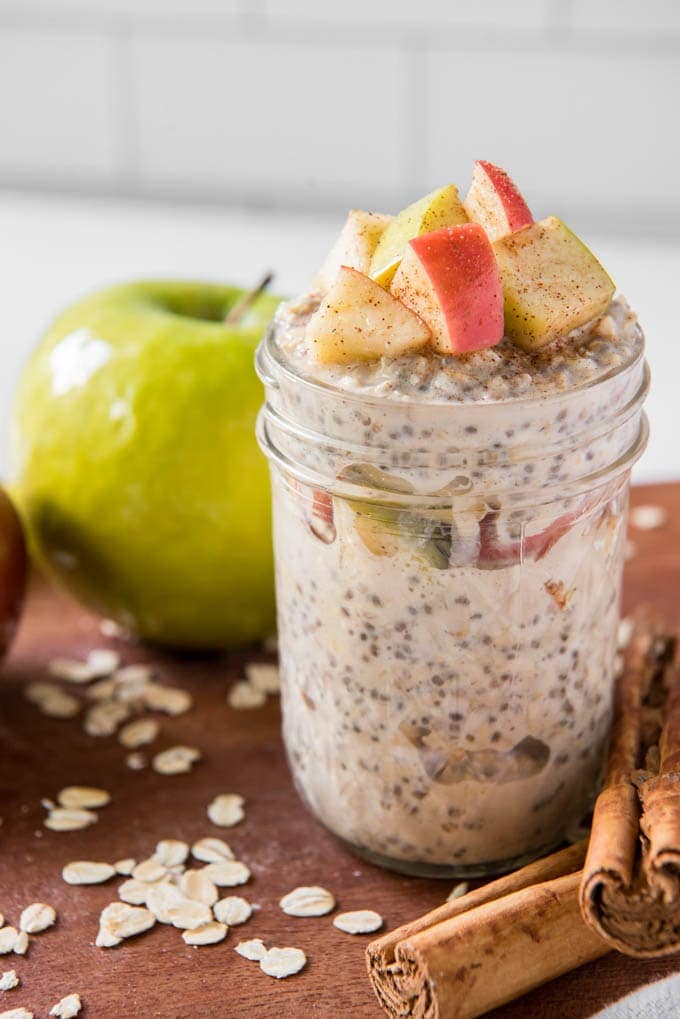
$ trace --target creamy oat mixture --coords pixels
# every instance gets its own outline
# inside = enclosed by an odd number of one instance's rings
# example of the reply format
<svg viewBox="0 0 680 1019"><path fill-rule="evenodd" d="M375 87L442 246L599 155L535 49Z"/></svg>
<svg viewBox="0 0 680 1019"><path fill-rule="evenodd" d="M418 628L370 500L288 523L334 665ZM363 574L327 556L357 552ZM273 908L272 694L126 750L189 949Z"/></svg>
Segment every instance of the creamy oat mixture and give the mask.
<svg viewBox="0 0 680 1019"><path fill-rule="evenodd" d="M482 873L556 845L587 810L596 787L609 724L629 468L645 442L639 409L646 387L642 333L624 299L615 300L603 320L539 354L527 354L508 343L466 356L414 355L362 365L323 367L309 359L303 326L316 302L313 298L284 307L259 353L258 368L268 387L259 438L272 461L284 733L295 780L303 797L328 829L371 858L413 873Z"/></svg>

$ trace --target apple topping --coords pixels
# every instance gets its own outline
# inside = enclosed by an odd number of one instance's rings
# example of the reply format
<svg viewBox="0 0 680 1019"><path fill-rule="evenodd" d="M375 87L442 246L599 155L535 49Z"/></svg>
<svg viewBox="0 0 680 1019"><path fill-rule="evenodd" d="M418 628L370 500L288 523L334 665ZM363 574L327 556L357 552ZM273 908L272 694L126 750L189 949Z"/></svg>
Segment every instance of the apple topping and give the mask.
<svg viewBox="0 0 680 1019"><path fill-rule="evenodd" d="M314 355L319 362L326 364L345 364L375 360L383 356L396 357L422 347L430 341L430 330L418 315L369 277L348 266L341 266L335 281L319 307L307 324L306 335Z"/></svg>
<svg viewBox="0 0 680 1019"><path fill-rule="evenodd" d="M335 280L342 265L346 265L368 275L371 260L383 232L387 226L395 217L356 209L350 211L339 235L314 281L314 289L326 292Z"/></svg>
<svg viewBox="0 0 680 1019"><path fill-rule="evenodd" d="M597 318L607 310L615 290L615 284L588 248L557 217L549 217L497 240L493 245L503 285L506 334L519 346L528 351L536 350Z"/></svg>
<svg viewBox="0 0 680 1019"><path fill-rule="evenodd" d="M468 217L461 203L456 186L451 184L432 192L401 211L384 230L371 260L369 274L384 287L389 288L409 242L419 235L429 233L445 227L458 225L468 221Z"/></svg>
<svg viewBox="0 0 680 1019"><path fill-rule="evenodd" d="M469 219L479 223L492 241L518 230L533 223L533 217L523 197L506 171L487 161L477 161L474 168L472 183L463 205Z"/></svg>
<svg viewBox="0 0 680 1019"><path fill-rule="evenodd" d="M482 227L476 223L467 223L457 226L447 227L411 240L392 284L392 293L426 322L432 333L432 344L441 353L454 354L477 350L497 344L503 337L503 297L500 277L492 247Z"/></svg>

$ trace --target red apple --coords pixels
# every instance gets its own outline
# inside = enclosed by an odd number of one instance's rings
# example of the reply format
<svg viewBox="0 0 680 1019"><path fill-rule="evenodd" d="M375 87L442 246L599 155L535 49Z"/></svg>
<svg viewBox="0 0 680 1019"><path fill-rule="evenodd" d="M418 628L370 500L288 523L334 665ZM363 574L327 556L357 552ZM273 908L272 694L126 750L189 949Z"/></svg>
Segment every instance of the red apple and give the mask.
<svg viewBox="0 0 680 1019"><path fill-rule="evenodd" d="M487 161L477 161L474 168L471 187L463 204L468 217L482 226L492 241L533 223L533 217L523 197L506 171Z"/></svg>
<svg viewBox="0 0 680 1019"><path fill-rule="evenodd" d="M485 232L478 223L465 223L418 236L410 241L391 287L392 293L420 316L432 332L432 345L443 354L456 354L480 349L497 344L503 337L504 327L502 286L493 250Z"/></svg>
<svg viewBox="0 0 680 1019"><path fill-rule="evenodd" d="M0 487L0 655L4 654L12 639L22 604L25 587L27 567L27 558L22 526L13 504L5 492Z"/></svg>
<svg viewBox="0 0 680 1019"><path fill-rule="evenodd" d="M523 560L540 560L550 551L563 535L567 533L581 514L577 513L567 513L556 519L540 532L525 536L523 540L503 540L498 532L498 513L493 511L486 514L480 522L480 540L479 563L480 568L495 569L516 565Z"/></svg>

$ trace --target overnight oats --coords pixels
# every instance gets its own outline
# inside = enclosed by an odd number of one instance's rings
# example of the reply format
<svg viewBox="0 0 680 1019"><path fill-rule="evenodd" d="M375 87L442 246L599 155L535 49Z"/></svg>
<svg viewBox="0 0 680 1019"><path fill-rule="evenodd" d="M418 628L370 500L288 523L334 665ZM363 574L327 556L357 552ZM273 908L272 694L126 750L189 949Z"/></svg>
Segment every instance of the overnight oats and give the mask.
<svg viewBox="0 0 680 1019"><path fill-rule="evenodd" d="M443 875L487 874L508 868L558 845L588 810L597 787L609 726L630 468L647 441L642 405L649 381L637 319L593 255L556 217L535 222L509 176L489 163L477 163L465 202L450 184L392 217L353 211L309 294L282 306L258 352L257 365L267 391L258 436L271 464L285 744L296 785L309 807L327 828L365 858L408 873Z"/></svg>

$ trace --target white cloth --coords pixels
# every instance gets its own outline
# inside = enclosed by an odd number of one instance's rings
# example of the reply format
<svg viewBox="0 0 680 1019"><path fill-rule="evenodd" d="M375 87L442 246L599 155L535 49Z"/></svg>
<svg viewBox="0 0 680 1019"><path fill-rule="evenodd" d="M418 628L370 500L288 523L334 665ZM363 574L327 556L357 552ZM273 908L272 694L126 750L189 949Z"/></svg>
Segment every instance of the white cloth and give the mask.
<svg viewBox="0 0 680 1019"><path fill-rule="evenodd" d="M641 988L597 1013L592 1019L680 1019L680 974L675 974Z"/></svg>

